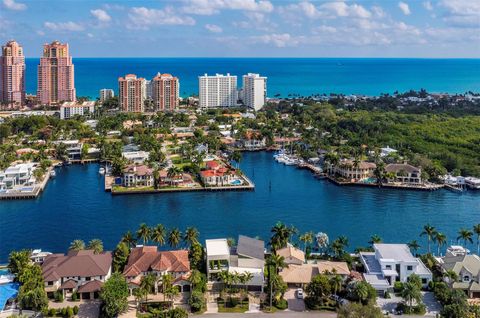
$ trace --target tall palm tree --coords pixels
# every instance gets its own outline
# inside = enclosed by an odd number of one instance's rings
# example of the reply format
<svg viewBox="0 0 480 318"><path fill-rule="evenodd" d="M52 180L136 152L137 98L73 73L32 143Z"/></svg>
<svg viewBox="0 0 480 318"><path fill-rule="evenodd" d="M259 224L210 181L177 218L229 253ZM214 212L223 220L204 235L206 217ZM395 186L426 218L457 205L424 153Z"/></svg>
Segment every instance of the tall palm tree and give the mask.
<svg viewBox="0 0 480 318"><path fill-rule="evenodd" d="M84 241L79 239L75 239L75 240L71 242L69 249L70 250L78 251L86 249L85 248L85 243Z"/></svg>
<svg viewBox="0 0 480 318"><path fill-rule="evenodd" d="M178 247L182 239L182 235L179 229L178 228L174 228L172 229L171 229L168 235L168 242L171 247L174 248Z"/></svg>
<svg viewBox="0 0 480 318"><path fill-rule="evenodd" d="M94 252L94 254L99 254L103 252L103 242L99 239L91 239L88 244L87 249L95 251Z"/></svg>
<svg viewBox="0 0 480 318"><path fill-rule="evenodd" d="M414 283L412 282L407 282L406 284L405 282L403 289L401 293L402 298L408 303L410 308L410 313L413 306L413 301L416 301L418 304L421 300L421 296L422 297L420 288Z"/></svg>
<svg viewBox="0 0 480 318"><path fill-rule="evenodd" d="M446 235L440 232L437 232L434 238L437 244L437 255L440 256L440 251L443 245L444 246L446 243L447 239Z"/></svg>
<svg viewBox="0 0 480 318"><path fill-rule="evenodd" d="M477 247L477 255L480 255L480 223L473 226L473 231L476 235Z"/></svg>
<svg viewBox="0 0 480 318"><path fill-rule="evenodd" d="M436 231L435 227L431 226L430 224L426 224L423 228L423 230L420 235L421 236L427 236L428 249L428 253L431 254L431 242L434 238L435 235L437 231Z"/></svg>
<svg viewBox="0 0 480 318"><path fill-rule="evenodd" d="M156 276L153 274L148 274L143 276L142 277L140 283L140 288L144 290L146 298L147 296L148 298L148 294L152 293L156 283Z"/></svg>
<svg viewBox="0 0 480 318"><path fill-rule="evenodd" d="M192 290L194 290L196 285L197 286L200 282L201 284L202 278L202 274L197 269L193 269L191 272L190 277L188 278L190 282L192 285Z"/></svg>
<svg viewBox="0 0 480 318"><path fill-rule="evenodd" d="M157 224L154 228L151 229L151 240L159 245L159 246L163 246L165 243L166 231L165 227L161 224Z"/></svg>
<svg viewBox="0 0 480 318"><path fill-rule="evenodd" d="M458 235L457 240L458 242L461 238L464 242L464 247L466 247L467 243L467 241L471 243L473 243L473 238L472 240L473 232L467 229L462 229L458 232L459 236Z"/></svg>
<svg viewBox="0 0 480 318"><path fill-rule="evenodd" d="M151 236L151 231L149 227L144 223L142 223L136 233L138 239L142 239L144 245L150 240Z"/></svg>
<svg viewBox="0 0 480 318"><path fill-rule="evenodd" d="M457 281L459 277L457 273L454 270L450 269L443 274L444 277L448 279L448 282L451 287L455 281L456 282Z"/></svg>
<svg viewBox="0 0 480 318"><path fill-rule="evenodd" d="M174 165L170 167L167 172L167 176L169 177L171 181L171 185L173 185L176 177L180 175L181 173L181 169Z"/></svg>
<svg viewBox="0 0 480 318"><path fill-rule="evenodd" d="M311 232L307 232L300 236L299 239L301 241L304 243L304 248L303 250L305 254L307 245L313 243L314 237L314 236L313 232L309 231Z"/></svg>
<svg viewBox="0 0 480 318"><path fill-rule="evenodd" d="M198 242L199 232L195 227L188 227L185 232L184 238L183 238L186 244L190 246Z"/></svg>
<svg viewBox="0 0 480 318"><path fill-rule="evenodd" d="M164 301L165 301L166 296L167 292L172 286L173 280L173 276L170 274L164 274L161 279L162 285L162 290Z"/></svg>
<svg viewBox="0 0 480 318"><path fill-rule="evenodd" d="M339 275L333 275L330 280L330 283L334 290L334 294L337 295L337 292L342 288L343 280L341 276Z"/></svg>
<svg viewBox="0 0 480 318"><path fill-rule="evenodd" d="M282 248L286 246L290 239L297 231L294 227L289 227L284 224L281 222L277 222L277 223L271 230L272 235L270 243L273 250L275 251Z"/></svg>
<svg viewBox="0 0 480 318"><path fill-rule="evenodd" d="M374 244L378 244L382 242L382 238L379 235L375 234L373 236L372 234L370 241L368 243L373 246Z"/></svg>
<svg viewBox="0 0 480 318"><path fill-rule="evenodd" d="M272 269L276 276L277 275L280 269L287 267L289 266L285 262L285 261L284 257L276 254L272 254L267 258L266 265L268 268L268 279L270 287L270 308L272 308L273 296L272 271Z"/></svg>
<svg viewBox="0 0 480 318"><path fill-rule="evenodd" d="M349 246L349 242L347 237L343 235L342 235L337 238L338 241L344 248Z"/></svg>
<svg viewBox="0 0 480 318"><path fill-rule="evenodd" d="M131 232L132 231L128 231L122 236L121 241L121 242L125 243L130 247L135 247L136 243L136 239L133 236Z"/></svg>
<svg viewBox="0 0 480 318"><path fill-rule="evenodd" d="M407 243L408 246L414 253L416 255L419 248L421 247L416 240L412 240L411 242Z"/></svg>

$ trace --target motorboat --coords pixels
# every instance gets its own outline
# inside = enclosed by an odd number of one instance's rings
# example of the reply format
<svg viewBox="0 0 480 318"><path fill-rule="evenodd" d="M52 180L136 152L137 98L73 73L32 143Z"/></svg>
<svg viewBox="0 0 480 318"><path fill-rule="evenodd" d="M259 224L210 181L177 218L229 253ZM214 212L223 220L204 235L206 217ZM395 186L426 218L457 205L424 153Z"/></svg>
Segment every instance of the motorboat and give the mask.
<svg viewBox="0 0 480 318"><path fill-rule="evenodd" d="M100 167L99 170L99 174L100 174L104 175L106 171L104 167Z"/></svg>

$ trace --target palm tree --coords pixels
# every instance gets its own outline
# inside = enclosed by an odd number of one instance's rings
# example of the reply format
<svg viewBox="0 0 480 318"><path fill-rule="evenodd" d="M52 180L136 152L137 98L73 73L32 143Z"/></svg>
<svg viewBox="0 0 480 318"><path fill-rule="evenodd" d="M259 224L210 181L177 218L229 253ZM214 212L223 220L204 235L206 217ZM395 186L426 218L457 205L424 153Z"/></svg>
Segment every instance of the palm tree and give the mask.
<svg viewBox="0 0 480 318"><path fill-rule="evenodd" d="M173 185L176 177L181 174L181 169L174 165L168 169L167 173L168 179L169 177L171 181L171 185Z"/></svg>
<svg viewBox="0 0 480 318"><path fill-rule="evenodd" d="M202 274L197 269L193 269L191 272L189 279L189 280L192 285L192 290L194 290L196 285L198 285L202 280Z"/></svg>
<svg viewBox="0 0 480 318"><path fill-rule="evenodd" d="M448 279L448 282L450 286L454 285L452 284L457 281L459 277L458 275L454 270L450 269L444 273L444 277Z"/></svg>
<svg viewBox="0 0 480 318"><path fill-rule="evenodd" d="M125 243L130 247L135 247L136 243L136 239L135 239L130 231L128 231L122 236L121 241L121 242Z"/></svg>
<svg viewBox="0 0 480 318"><path fill-rule="evenodd" d="M431 254L431 248L430 246L433 239L437 231L436 231L435 227L434 227L429 224L428 224L423 227L423 231L421 232L420 236L427 236L428 249L428 253Z"/></svg>
<svg viewBox="0 0 480 318"><path fill-rule="evenodd" d="M477 247L477 255L480 255L480 223L473 226L473 231L476 235Z"/></svg>
<svg viewBox="0 0 480 318"><path fill-rule="evenodd" d="M407 243L408 246L414 253L416 255L419 248L421 247L416 240L412 240L411 242Z"/></svg>
<svg viewBox="0 0 480 318"><path fill-rule="evenodd" d="M75 240L71 242L69 249L70 250L78 251L86 249L85 248L85 243L84 241L79 239L75 239Z"/></svg>
<svg viewBox="0 0 480 318"><path fill-rule="evenodd" d="M164 226L162 224L158 224L153 228L151 230L151 240L156 243L160 246L163 246L165 243L166 230Z"/></svg>
<svg viewBox="0 0 480 318"><path fill-rule="evenodd" d="M144 223L142 223L137 231L137 238L143 240L143 241L144 246L149 239L150 241L151 235L151 231L149 227Z"/></svg>
<svg viewBox="0 0 480 318"><path fill-rule="evenodd" d="M445 245L447 240L447 238L445 234L438 232L437 231L434 238L437 244L437 255L440 256L440 253L441 247Z"/></svg>
<svg viewBox="0 0 480 318"><path fill-rule="evenodd" d="M279 269L284 268L289 266L285 262L284 256L280 256L276 254L271 254L269 258L267 258L266 265L268 268L268 280L270 287L270 308L272 308L273 296L272 272L272 266L276 275L277 274L278 274Z"/></svg>
<svg viewBox="0 0 480 318"><path fill-rule="evenodd" d="M171 247L174 248L178 247L182 239L182 235L179 229L178 228L174 228L172 229L171 229L168 235L168 242Z"/></svg>
<svg viewBox="0 0 480 318"><path fill-rule="evenodd" d="M330 282L330 283L334 290L334 294L337 295L337 293L342 287L343 280L341 276L339 275L335 275L331 277Z"/></svg>
<svg viewBox="0 0 480 318"><path fill-rule="evenodd" d="M370 241L368 243L373 246L374 244L378 244L382 242L382 238L379 235L375 234L373 236L372 234Z"/></svg>
<svg viewBox="0 0 480 318"><path fill-rule="evenodd" d="M195 227L188 227L185 232L184 238L183 238L186 244L191 246L192 245L198 242L199 232Z"/></svg>
<svg viewBox="0 0 480 318"><path fill-rule="evenodd" d="M422 297L421 292L417 285L415 283L411 282L407 282L406 284L405 282L403 289L401 293L402 298L409 304L410 311L410 313L413 305L413 301L420 302Z"/></svg>
<svg viewBox="0 0 480 318"><path fill-rule="evenodd" d="M309 244L313 243L314 236L313 232L309 231L311 232L307 232L300 236L299 239L301 241L304 243L304 254L306 251L307 244Z"/></svg>
<svg viewBox="0 0 480 318"><path fill-rule="evenodd" d="M466 247L467 243L467 241L471 243L473 243L473 238L472 240L473 232L467 229L462 229L458 232L459 234L458 238L457 236L457 240L458 242L461 238L464 242L464 247Z"/></svg>
<svg viewBox="0 0 480 318"><path fill-rule="evenodd" d="M154 289L156 282L156 276L153 274L148 274L143 276L142 277L140 283L140 288L143 289L145 293L145 297L147 298L148 294L152 293L153 288Z"/></svg>
<svg viewBox="0 0 480 318"><path fill-rule="evenodd" d="M290 239L297 231L294 227L289 227L284 224L281 222L277 222L277 223L271 230L272 235L270 243L273 250L275 251L282 248L286 246Z"/></svg>
<svg viewBox="0 0 480 318"><path fill-rule="evenodd" d="M163 274L162 277L161 282L162 280L162 291L164 300L165 302L166 294L168 293L167 291L172 287L173 279L172 275L168 274Z"/></svg>
<svg viewBox="0 0 480 318"><path fill-rule="evenodd" d="M88 244L87 249L95 251L94 252L94 254L99 254L103 252L103 242L99 239L91 239Z"/></svg>
<svg viewBox="0 0 480 318"><path fill-rule="evenodd" d="M246 273L242 274L243 283L244 285L245 291L247 291L247 286L250 281L254 278L253 274L250 272L244 272Z"/></svg>

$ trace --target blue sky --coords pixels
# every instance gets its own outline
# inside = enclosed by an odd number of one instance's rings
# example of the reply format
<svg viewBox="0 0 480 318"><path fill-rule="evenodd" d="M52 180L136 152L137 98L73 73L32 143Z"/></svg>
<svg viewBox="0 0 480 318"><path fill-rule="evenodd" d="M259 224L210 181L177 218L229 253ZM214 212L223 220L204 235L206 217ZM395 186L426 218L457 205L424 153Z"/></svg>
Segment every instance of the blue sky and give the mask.
<svg viewBox="0 0 480 318"><path fill-rule="evenodd" d="M0 41L15 39L23 45L26 57L39 57L43 43L59 40L70 44L72 56L81 57L154 57L158 56L175 57L232 57L241 56L266 57L480 57L480 0L402 0L321 1L227 0L200 0L112 1L92 0L88 1L72 0L0 0Z"/></svg>

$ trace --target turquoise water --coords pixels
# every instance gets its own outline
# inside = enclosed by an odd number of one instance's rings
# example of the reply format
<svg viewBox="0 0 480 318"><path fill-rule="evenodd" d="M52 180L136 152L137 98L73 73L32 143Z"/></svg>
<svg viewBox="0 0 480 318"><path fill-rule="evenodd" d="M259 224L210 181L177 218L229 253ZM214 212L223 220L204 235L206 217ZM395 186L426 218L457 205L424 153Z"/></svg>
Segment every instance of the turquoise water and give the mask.
<svg viewBox="0 0 480 318"><path fill-rule="evenodd" d="M0 285L0 311L4 309L5 305L9 299L17 296L20 285L17 283L6 283L8 284L4 284Z"/></svg>
<svg viewBox="0 0 480 318"><path fill-rule="evenodd" d="M242 75L250 72L259 73L268 77L268 96L273 97L276 93L285 97L291 94L309 95L314 94L333 93L376 95L383 93L392 93L397 90L401 92L413 89L417 90L424 88L433 92L463 93L467 91L480 91L480 59L394 59L322 58L121 58L74 58L77 95L96 98L100 88L118 88L117 77L130 73L150 79L158 72L175 74L180 80L180 96L187 96L198 92L198 75L230 72L237 77L240 86ZM36 93L37 69L38 59L28 58L27 62L26 84L28 93Z"/></svg>
<svg viewBox="0 0 480 318"><path fill-rule="evenodd" d="M345 234L351 242L350 247L365 246L373 234L378 234L387 242L406 242L416 239L426 249L426 239L418 236L424 224L430 223L448 236L448 243L455 242L458 230L480 222L480 191L461 194L446 191L424 192L336 186L325 180L315 179L309 171L279 164L273 160L271 152L244 153L241 168L256 185L255 191L172 193L149 195L112 196L102 190L104 180L98 173L99 165L73 165L59 169L39 199L23 201L0 201L0 263L6 263L9 251L22 248L38 248L53 252L65 252L70 242L76 239L90 240L97 237L103 240L106 249L113 249L124 231L136 229L140 223L145 222L150 225L161 223L168 227L178 226L181 230L189 226L198 227L202 238L236 237L239 233L268 239L272 225L279 220L295 226L301 231L324 231L332 238Z"/></svg>

